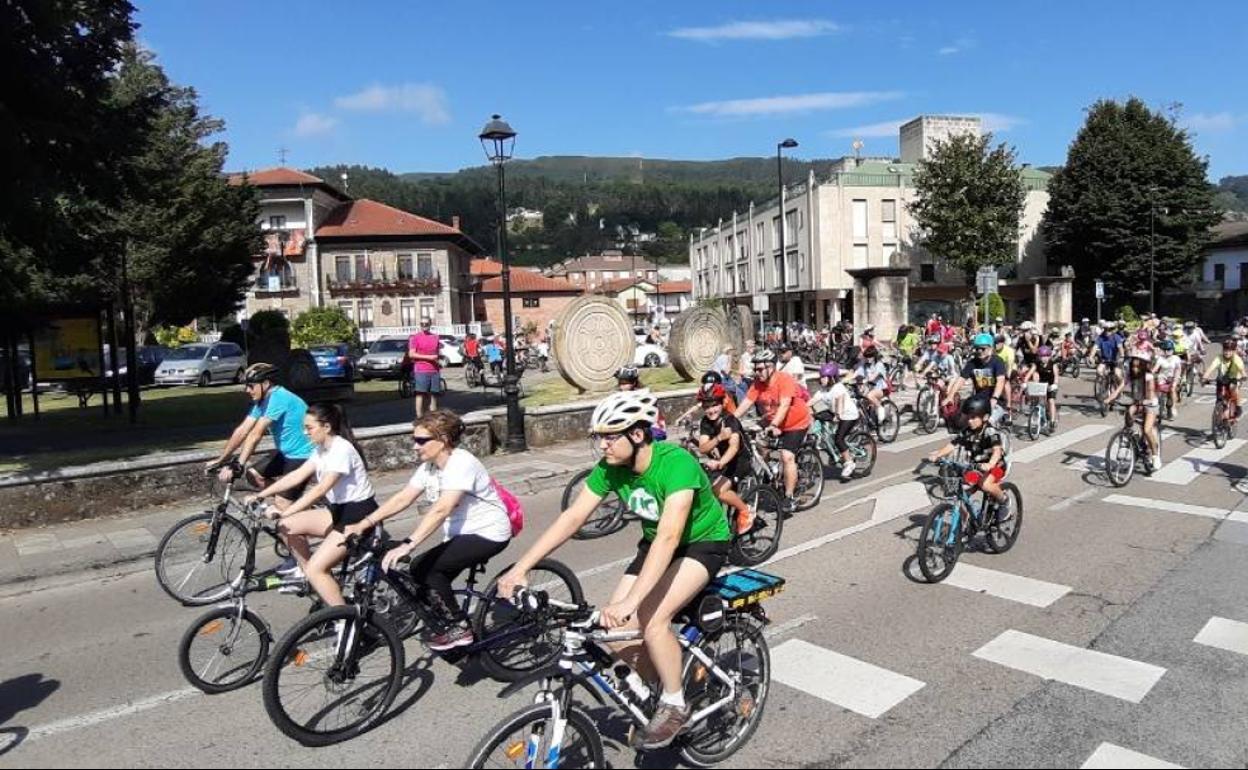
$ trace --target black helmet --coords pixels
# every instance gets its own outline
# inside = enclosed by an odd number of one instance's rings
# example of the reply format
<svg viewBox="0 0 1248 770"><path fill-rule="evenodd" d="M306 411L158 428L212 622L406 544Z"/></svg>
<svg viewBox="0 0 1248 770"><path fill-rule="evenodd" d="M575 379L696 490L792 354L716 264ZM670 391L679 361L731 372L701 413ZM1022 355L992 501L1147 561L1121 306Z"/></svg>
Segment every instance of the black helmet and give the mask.
<svg viewBox="0 0 1248 770"><path fill-rule="evenodd" d="M980 394L976 394L964 401L961 407L962 414L966 416L985 417L989 415L991 411L991 405L990 400L987 396Z"/></svg>
<svg viewBox="0 0 1248 770"><path fill-rule="evenodd" d="M615 378L619 381L626 381L635 383L639 383L639 370L634 366L625 366L616 371Z"/></svg>
<svg viewBox="0 0 1248 770"><path fill-rule="evenodd" d="M1006 336L1002 334L997 334L994 339L995 344L1003 344L1007 342Z"/></svg>
<svg viewBox="0 0 1248 770"><path fill-rule="evenodd" d="M708 371L702 376L701 380L702 386L718 384L722 384L722 377L720 373L716 371Z"/></svg>
<svg viewBox="0 0 1248 770"><path fill-rule="evenodd" d="M261 383L267 381L274 382L278 379L279 370L272 364L260 362L249 366L245 371L243 381L247 385Z"/></svg>

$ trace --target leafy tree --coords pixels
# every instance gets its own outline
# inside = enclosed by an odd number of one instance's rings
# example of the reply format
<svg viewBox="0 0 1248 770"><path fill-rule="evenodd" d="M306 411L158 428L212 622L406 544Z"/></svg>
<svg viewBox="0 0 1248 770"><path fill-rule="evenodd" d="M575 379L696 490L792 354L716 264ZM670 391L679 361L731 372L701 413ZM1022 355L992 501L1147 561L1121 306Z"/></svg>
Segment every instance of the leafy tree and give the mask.
<svg viewBox="0 0 1248 770"><path fill-rule="evenodd" d="M1091 106L1085 123L1069 149L1067 162L1049 183L1050 200L1042 230L1049 247L1049 264L1074 266L1079 294L1091 298L1093 280L1103 278L1110 292L1120 296L1149 291L1151 263L1158 290L1181 282L1199 262L1211 228L1220 218L1207 180L1207 160L1196 155L1186 132L1177 125L1175 117L1150 110L1144 102L1133 97L1124 103L1104 99Z"/></svg>
<svg viewBox="0 0 1248 770"><path fill-rule="evenodd" d="M298 315L290 326L292 346L303 348L321 344L349 342L357 339L357 331L355 325L338 306L329 306L325 307L312 308Z"/></svg>
<svg viewBox="0 0 1248 770"><path fill-rule="evenodd" d="M167 326L157 326L153 330L157 344L166 347L177 347L181 345L198 341L198 336L194 330L189 327Z"/></svg>
<svg viewBox="0 0 1248 770"><path fill-rule="evenodd" d="M1015 151L1002 144L990 149L992 135L977 136L962 134L935 143L931 156L920 162L913 177L917 196L909 207L919 227L920 245L929 252L963 271L970 284L978 267L1016 263L1021 217L1026 195L1020 170L1015 164Z"/></svg>
<svg viewBox="0 0 1248 770"><path fill-rule="evenodd" d="M222 330L220 339L224 342L230 342L236 344L240 347L245 349L247 345L246 335L241 326L236 323L225 326Z"/></svg>

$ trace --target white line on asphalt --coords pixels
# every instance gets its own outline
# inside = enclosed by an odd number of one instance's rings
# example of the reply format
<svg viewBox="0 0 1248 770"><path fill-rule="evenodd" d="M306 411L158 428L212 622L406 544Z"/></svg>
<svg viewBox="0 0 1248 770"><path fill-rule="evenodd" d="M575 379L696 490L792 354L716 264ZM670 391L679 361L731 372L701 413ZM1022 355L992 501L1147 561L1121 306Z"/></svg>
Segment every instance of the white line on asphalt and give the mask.
<svg viewBox="0 0 1248 770"><path fill-rule="evenodd" d="M880 451L893 454L905 452L915 448L940 441L948 441L951 437L943 430L934 434L921 436L904 441L880 446Z"/></svg>
<svg viewBox="0 0 1248 770"><path fill-rule="evenodd" d="M1193 403L1204 405L1213 405L1216 401L1216 397L1211 395L1205 396L1200 396L1195 399Z"/></svg>
<svg viewBox="0 0 1248 770"><path fill-rule="evenodd" d="M1135 703L1141 702L1155 684L1167 672L1164 668L1118 656L1086 649L1010 629L1004 632L973 653L975 657L1038 676L1072 685Z"/></svg>
<svg viewBox="0 0 1248 770"><path fill-rule="evenodd" d="M1103 424L1090 424L1081 426L1069 431L1013 452L1012 460L1014 464L1024 464L1033 462L1110 430L1112 426Z"/></svg>
<svg viewBox="0 0 1248 770"><path fill-rule="evenodd" d="M1120 768L1165 770L1172 769L1182 770L1182 766L1174 764L1103 741L1096 750L1081 766L1081 770L1108 770Z"/></svg>
<svg viewBox="0 0 1248 770"><path fill-rule="evenodd" d="M1071 507L1076 503L1081 502L1094 496L1101 491L1096 488L1092 488L1084 491L1074 496L1056 503L1048 508L1049 511L1060 511L1065 510Z"/></svg>
<svg viewBox="0 0 1248 770"><path fill-rule="evenodd" d="M961 561L943 583L977 593L981 593L1039 608L1048 607L1071 591L1071 587L975 566Z"/></svg>
<svg viewBox="0 0 1248 770"><path fill-rule="evenodd" d="M1248 656L1248 623L1241 622L1219 617L1212 617L1194 639L1196 643L1237 653Z"/></svg>
<svg viewBox="0 0 1248 770"><path fill-rule="evenodd" d="M1186 485L1217 465L1219 461L1246 445L1248 441L1241 439L1232 439L1221 450L1214 447L1202 447L1194 449L1166 464L1161 470L1146 478L1152 481L1171 484Z"/></svg>
<svg viewBox="0 0 1248 770"><path fill-rule="evenodd" d="M183 688L118 706L64 719L31 729L26 740L31 741L91 726L162 706L199 694L201 692L194 688Z"/></svg>
<svg viewBox="0 0 1248 770"><path fill-rule="evenodd" d="M882 715L925 686L923 682L797 639L792 639L772 649L772 679L856 713L874 719Z"/></svg>
<svg viewBox="0 0 1248 770"><path fill-rule="evenodd" d="M1161 500L1114 494L1104 498L1104 502L1113 504L1143 508L1153 510L1160 510L1187 514L1216 519L1225 519L1231 511L1224 509L1198 506Z"/></svg>
<svg viewBox="0 0 1248 770"><path fill-rule="evenodd" d="M817 620L817 616L813 614L805 614L785 622L770 627L764 634L766 638L770 640Z"/></svg>

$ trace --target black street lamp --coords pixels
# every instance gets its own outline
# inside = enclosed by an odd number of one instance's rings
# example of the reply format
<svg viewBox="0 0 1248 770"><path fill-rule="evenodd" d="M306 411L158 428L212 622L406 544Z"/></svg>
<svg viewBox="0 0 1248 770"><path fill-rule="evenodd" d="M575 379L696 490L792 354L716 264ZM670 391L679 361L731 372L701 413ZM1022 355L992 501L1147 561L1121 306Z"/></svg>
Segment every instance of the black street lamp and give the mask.
<svg viewBox="0 0 1248 770"><path fill-rule="evenodd" d="M779 247L781 259L780 276L782 300L779 316L782 327L782 338L785 343L789 342L787 292L787 255L785 251L785 234L784 185L782 162L782 150L795 148L799 145L794 139L788 138L777 144L778 205L779 209Z"/></svg>
<svg viewBox="0 0 1248 770"><path fill-rule="evenodd" d="M479 138L487 158L497 168L498 182L498 252L502 267L503 306L506 341L506 370L503 389L507 406L508 424L505 446L508 451L524 451L527 447L524 424L524 416L519 401L519 390L515 364L515 351L511 301L509 257L506 250L506 218L504 164L513 157L516 132L496 113L481 131Z"/></svg>

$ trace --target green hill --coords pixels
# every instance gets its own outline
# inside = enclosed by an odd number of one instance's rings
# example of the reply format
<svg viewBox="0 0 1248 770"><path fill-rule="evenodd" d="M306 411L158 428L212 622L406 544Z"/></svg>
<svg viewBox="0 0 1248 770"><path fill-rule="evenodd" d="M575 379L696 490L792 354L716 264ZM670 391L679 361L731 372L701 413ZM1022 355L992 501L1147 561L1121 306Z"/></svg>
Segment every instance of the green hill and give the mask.
<svg viewBox="0 0 1248 770"><path fill-rule="evenodd" d="M636 183L757 184L775 183L776 169L774 158L745 157L708 161L692 161L623 157L543 156L533 159L514 160L507 164L508 177L514 179L530 179L543 178L552 182L574 184L624 181ZM452 179L467 180L494 174L489 166L477 166L450 173L430 173L418 172L399 174L400 180L416 182ZM802 161L785 158L785 176L791 180L805 176L811 168L825 169L831 161L824 159Z"/></svg>

